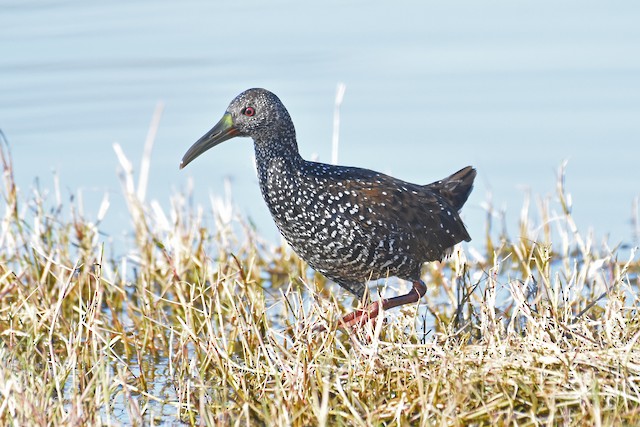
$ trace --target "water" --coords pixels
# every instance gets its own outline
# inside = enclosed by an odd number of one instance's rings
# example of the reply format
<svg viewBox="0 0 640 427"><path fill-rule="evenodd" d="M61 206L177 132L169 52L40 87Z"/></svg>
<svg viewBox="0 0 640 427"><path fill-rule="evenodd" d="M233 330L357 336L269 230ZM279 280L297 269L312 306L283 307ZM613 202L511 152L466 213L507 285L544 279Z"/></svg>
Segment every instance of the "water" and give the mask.
<svg viewBox="0 0 640 427"><path fill-rule="evenodd" d="M167 206L170 192L183 190L191 177L196 182L195 202L207 205L209 193L222 194L224 176L232 178L236 205L254 220L263 236L276 240L277 233L262 202L252 164L252 148L249 140L228 141L180 172L177 165L185 150L220 117L229 101L243 89L258 85L279 94L295 120L302 156L330 160L333 96L338 81L348 85L343 107L339 163L385 171L410 181L428 183L471 163L479 169L476 188L463 213L472 235L482 235L485 216L481 204L491 192L495 206L507 208L508 223L513 232L525 190L544 195L554 193L556 168L568 158L567 187L574 197L574 215L582 231L593 226L598 236L633 244L631 220L633 199L640 193L640 179L635 171L640 148L640 5L636 2L472 2L450 3L406 1L391 5L332 1L309 5L287 1L270 2L130 1L91 3L76 1L4 1L0 22L0 126L10 141L18 183L26 193L38 176L44 187L52 187L52 170L59 174L64 197L81 190L88 218L96 215L104 191L111 194L112 206L103 226L114 237L128 231L128 218L115 172L117 164L112 145L117 140L137 166L153 110L158 100L166 104L153 155L148 195Z"/></svg>

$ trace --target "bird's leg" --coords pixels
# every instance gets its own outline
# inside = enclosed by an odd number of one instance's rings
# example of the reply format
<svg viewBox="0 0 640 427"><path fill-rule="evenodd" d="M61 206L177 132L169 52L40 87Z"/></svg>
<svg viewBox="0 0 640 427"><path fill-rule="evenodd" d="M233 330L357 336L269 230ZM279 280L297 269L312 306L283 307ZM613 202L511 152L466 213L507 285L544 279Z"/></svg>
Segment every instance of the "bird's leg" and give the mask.
<svg viewBox="0 0 640 427"><path fill-rule="evenodd" d="M377 301L368 305L363 309L357 310L347 315L341 320L341 324L347 327L351 327L356 328L361 327L368 321L374 319L378 316L380 309L380 304L382 304L383 311L396 307L411 303L414 303L420 300L426 292L427 288L422 280L413 281L413 287L407 294Z"/></svg>

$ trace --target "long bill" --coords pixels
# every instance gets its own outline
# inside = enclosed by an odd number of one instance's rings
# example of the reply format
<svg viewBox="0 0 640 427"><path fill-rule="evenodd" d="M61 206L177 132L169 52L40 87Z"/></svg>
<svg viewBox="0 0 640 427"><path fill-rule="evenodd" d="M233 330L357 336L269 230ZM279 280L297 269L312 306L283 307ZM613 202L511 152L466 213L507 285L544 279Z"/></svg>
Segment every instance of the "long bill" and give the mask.
<svg viewBox="0 0 640 427"><path fill-rule="evenodd" d="M200 155L211 148L227 140L239 135L239 131L234 127L232 118L230 113L227 112L214 127L190 147L183 157L180 164L180 170Z"/></svg>

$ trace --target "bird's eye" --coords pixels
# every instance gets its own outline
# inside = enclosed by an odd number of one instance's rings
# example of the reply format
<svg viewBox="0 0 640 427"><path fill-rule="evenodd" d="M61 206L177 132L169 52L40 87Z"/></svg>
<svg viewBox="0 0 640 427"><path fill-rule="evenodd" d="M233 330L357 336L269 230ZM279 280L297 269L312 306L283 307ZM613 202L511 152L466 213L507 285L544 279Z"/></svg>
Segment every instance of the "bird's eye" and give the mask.
<svg viewBox="0 0 640 427"><path fill-rule="evenodd" d="M254 116L255 114L255 109L252 107L247 107L241 112L245 115L249 117Z"/></svg>

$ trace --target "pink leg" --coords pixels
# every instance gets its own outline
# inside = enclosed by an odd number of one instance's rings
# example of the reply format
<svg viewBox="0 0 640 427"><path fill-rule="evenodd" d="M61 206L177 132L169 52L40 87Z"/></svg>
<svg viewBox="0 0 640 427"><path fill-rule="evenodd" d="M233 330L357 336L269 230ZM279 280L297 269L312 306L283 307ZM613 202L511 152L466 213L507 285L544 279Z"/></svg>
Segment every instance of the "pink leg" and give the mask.
<svg viewBox="0 0 640 427"><path fill-rule="evenodd" d="M375 319L378 315L381 302L384 311L389 309L407 304L414 303L420 300L427 290L426 286L421 280L413 282L413 288L407 294L374 302L363 309L359 309L345 316L341 321L341 325L345 327L358 328L363 326L366 322ZM326 328L317 326L316 331L321 331Z"/></svg>

